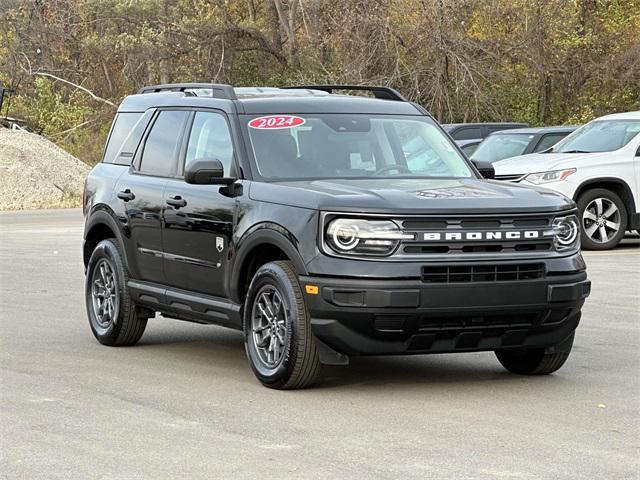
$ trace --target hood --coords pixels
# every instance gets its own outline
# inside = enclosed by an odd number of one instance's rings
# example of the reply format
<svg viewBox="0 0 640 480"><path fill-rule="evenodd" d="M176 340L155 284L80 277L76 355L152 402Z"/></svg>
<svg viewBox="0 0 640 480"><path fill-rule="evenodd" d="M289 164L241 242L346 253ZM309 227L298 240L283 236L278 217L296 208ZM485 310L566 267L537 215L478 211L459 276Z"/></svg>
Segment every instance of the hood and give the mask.
<svg viewBox="0 0 640 480"><path fill-rule="evenodd" d="M552 191L503 182L472 179L333 179L266 183L258 182L252 183L250 190L250 197L255 200L321 210L380 213L426 214L459 213L539 212L564 210L573 207L573 202L562 194Z"/></svg>
<svg viewBox="0 0 640 480"><path fill-rule="evenodd" d="M519 175L542 172L567 168L571 168L582 162L586 159L590 161L599 161L604 159L610 157L612 152L599 152L597 153L535 153L513 157L499 161L493 163L496 175Z"/></svg>

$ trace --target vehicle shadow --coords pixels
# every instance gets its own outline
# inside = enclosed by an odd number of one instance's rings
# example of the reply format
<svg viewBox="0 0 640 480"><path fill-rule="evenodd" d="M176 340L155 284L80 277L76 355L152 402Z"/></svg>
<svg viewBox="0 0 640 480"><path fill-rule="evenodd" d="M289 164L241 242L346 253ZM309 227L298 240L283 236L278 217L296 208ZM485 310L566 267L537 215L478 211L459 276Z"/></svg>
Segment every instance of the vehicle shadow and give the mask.
<svg viewBox="0 0 640 480"><path fill-rule="evenodd" d="M400 387L447 385L459 384L467 387L472 383L485 385L490 382L524 378L508 374L500 365L491 352L479 353L430 355L363 357L352 357L348 366L325 366L316 388L323 389L350 387L366 388L393 385ZM186 330L174 327L154 329L144 335L136 349L144 354L161 355L163 361L170 361L172 365L189 372L196 368L201 371L211 369L211 375L218 375L221 369L225 369L225 376L235 376L252 380L252 373L245 355L243 340L240 332L213 326L191 326ZM155 319L159 323L165 320Z"/></svg>

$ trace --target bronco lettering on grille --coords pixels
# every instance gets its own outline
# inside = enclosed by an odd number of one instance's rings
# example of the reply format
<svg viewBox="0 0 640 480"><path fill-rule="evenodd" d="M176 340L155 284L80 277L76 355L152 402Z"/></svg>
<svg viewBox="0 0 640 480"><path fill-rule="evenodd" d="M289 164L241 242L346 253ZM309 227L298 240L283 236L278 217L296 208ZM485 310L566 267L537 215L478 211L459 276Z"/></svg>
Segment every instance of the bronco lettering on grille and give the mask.
<svg viewBox="0 0 640 480"><path fill-rule="evenodd" d="M537 239L542 237L542 232L534 230L509 230L507 231L498 231L442 232L429 232L423 234L423 241L475 241L498 240L502 240Z"/></svg>

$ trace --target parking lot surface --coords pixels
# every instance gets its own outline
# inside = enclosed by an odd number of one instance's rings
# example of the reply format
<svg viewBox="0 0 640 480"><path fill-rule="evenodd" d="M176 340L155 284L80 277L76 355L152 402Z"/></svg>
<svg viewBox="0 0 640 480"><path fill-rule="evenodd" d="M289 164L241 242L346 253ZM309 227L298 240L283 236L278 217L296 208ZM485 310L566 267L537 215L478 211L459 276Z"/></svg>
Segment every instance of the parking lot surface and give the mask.
<svg viewBox="0 0 640 480"><path fill-rule="evenodd" d="M255 380L247 362L240 333L213 326L203 326L160 318L153 319L136 347L110 348L99 345L91 334L85 315L81 250L82 219L80 210L0 213L0 476L13 479L279 478L624 479L638 478L640 469L640 238L631 236L616 251L584 253L594 289L586 304L571 358L557 374L545 377L519 377L505 372L492 353L456 354L433 356L356 358L349 367L327 367L322 381L315 389L287 392L267 390Z"/></svg>

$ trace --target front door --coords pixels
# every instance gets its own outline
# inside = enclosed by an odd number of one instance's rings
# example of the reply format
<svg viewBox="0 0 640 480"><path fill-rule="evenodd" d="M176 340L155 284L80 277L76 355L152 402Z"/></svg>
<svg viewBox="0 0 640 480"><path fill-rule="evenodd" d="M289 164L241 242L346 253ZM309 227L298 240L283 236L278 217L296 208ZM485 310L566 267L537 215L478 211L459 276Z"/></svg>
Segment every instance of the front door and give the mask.
<svg viewBox="0 0 640 480"><path fill-rule="evenodd" d="M188 185L181 176L184 169L180 164L178 177L169 180L165 189L165 201L163 238L164 252L164 268L167 285L193 292L222 297L226 296L225 279L229 257L236 205L235 199L222 193L225 188L217 185ZM184 150L184 166L197 159L206 158L215 158L221 161L224 167L225 175L229 175L232 169L233 157L233 147L226 117L219 111L197 111L192 114L190 131L187 144Z"/></svg>

